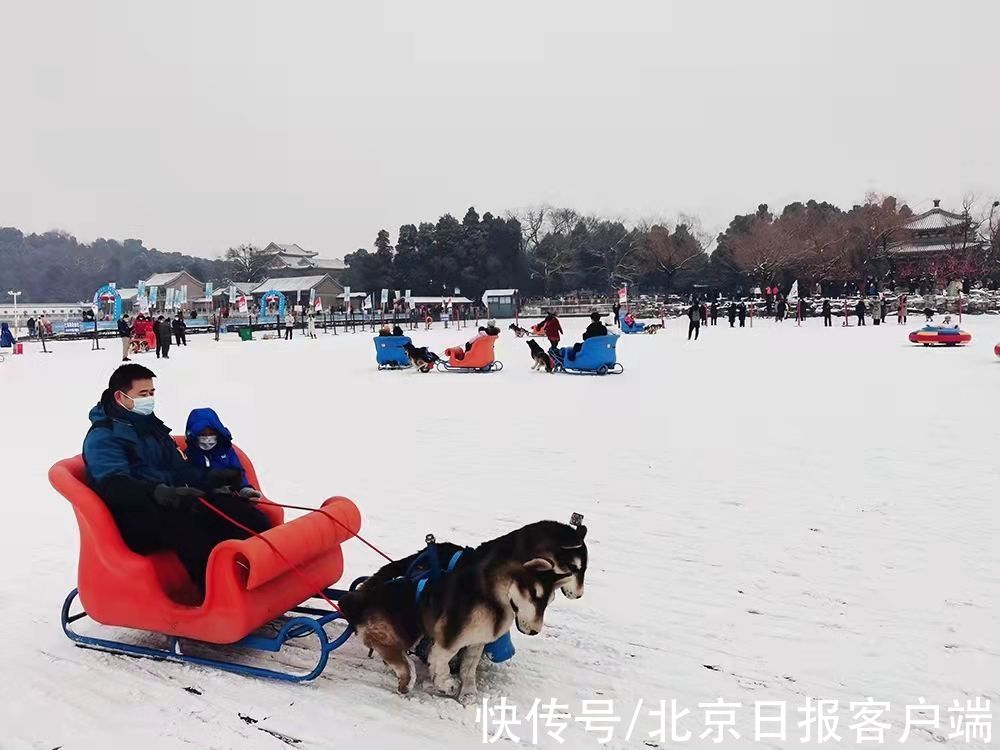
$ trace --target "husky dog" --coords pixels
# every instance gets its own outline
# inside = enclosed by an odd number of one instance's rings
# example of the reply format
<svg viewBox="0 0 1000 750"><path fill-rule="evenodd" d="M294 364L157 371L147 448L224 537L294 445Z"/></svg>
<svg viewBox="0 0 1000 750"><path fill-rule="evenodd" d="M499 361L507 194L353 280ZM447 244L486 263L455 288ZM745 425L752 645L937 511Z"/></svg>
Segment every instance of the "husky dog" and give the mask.
<svg viewBox="0 0 1000 750"><path fill-rule="evenodd" d="M494 568L510 561L523 563L535 558L543 558L551 563L556 573L572 575L570 579L560 586L566 598L577 599L583 597L588 559L588 551L585 539L588 527L581 525L576 526L548 520L533 523L481 544L476 549L475 563L485 576L491 575ZM386 564L364 582L361 588L382 584L407 575L422 550L400 560ZM436 542L438 556L441 566L445 567L456 553L470 549L448 542ZM474 558L463 554L455 564L456 569L471 564Z"/></svg>
<svg viewBox="0 0 1000 750"><path fill-rule="evenodd" d="M429 351L427 347L416 347L411 343L406 343L403 347L411 363L421 372L428 373L441 358L434 353Z"/></svg>
<svg viewBox="0 0 1000 750"><path fill-rule="evenodd" d="M532 358L534 362L532 369L537 371L544 368L546 372L552 372L554 368L554 358L549 354L533 339L530 339L526 342L530 350Z"/></svg>
<svg viewBox="0 0 1000 750"><path fill-rule="evenodd" d="M369 582L359 589L343 596L337 604L345 618L355 627L364 644L377 652L397 674L399 693L408 693L415 681L415 668L407 654L425 635L434 641L427 660L435 688L444 695L454 695L460 684L459 701L468 706L477 698L476 672L485 644L506 633L513 623L525 635L536 635L542 630L545 611L557 588L570 580L573 575L556 573L548 560L535 558L524 563L509 561L499 566L489 578L482 575L478 550L470 550L462 556L474 558L470 563L426 580L426 585L418 591L418 583L406 578L375 585ZM458 682L450 675L450 661L463 648Z"/></svg>
<svg viewBox="0 0 1000 750"><path fill-rule="evenodd" d="M650 335L655 335L656 333L664 328L664 325L660 323L656 323L652 324L647 324L643 332Z"/></svg>
<svg viewBox="0 0 1000 750"><path fill-rule="evenodd" d="M511 323L508 328L513 331L517 338L521 338L530 334L529 330L522 327L515 323Z"/></svg>
<svg viewBox="0 0 1000 750"><path fill-rule="evenodd" d="M570 599L582 598L588 557L585 541L586 527L541 520L470 549L445 542L435 544L442 567L447 566L457 552L462 552L449 571L428 578L423 591L418 595L418 583L406 575L421 553L385 565L355 591L345 595L337 604L348 621L355 626L365 645L377 652L397 674L399 692L408 693L415 680L415 666L408 655L424 637L433 640L428 659L434 685L445 694L454 694L455 682L450 675L450 663L459 653L460 701L467 704L476 698L476 669L485 645L506 633L514 621L521 632L532 636L541 630L544 613L557 587Z"/></svg>

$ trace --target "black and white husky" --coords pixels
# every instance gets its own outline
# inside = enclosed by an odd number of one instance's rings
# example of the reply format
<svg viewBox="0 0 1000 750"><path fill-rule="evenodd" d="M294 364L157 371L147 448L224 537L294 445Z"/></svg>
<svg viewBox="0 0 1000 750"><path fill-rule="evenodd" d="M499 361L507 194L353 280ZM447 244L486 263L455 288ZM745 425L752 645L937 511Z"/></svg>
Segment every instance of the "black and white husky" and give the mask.
<svg viewBox="0 0 1000 750"><path fill-rule="evenodd" d="M357 630L365 645L377 652L396 673L400 693L409 692L415 680L415 668L408 654L424 636L433 641L427 661L436 690L452 696L460 685L458 699L466 705L477 700L476 671L485 645L499 638L514 625L525 635L536 635L543 627L545 610L559 588L569 599L582 597L587 562L586 529L543 520L463 552L453 569L429 578L418 595L418 583L405 575L417 554L383 567L357 590L346 595L337 603L345 617ZM459 547L442 542L437 549L445 564ZM458 682L452 677L449 664L461 650Z"/></svg>

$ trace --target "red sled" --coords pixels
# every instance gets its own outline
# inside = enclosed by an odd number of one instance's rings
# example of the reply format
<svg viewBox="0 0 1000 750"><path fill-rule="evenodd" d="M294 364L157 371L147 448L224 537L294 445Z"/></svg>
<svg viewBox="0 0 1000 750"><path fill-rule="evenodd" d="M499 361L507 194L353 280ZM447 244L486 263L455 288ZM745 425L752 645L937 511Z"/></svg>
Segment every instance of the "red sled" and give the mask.
<svg viewBox="0 0 1000 750"><path fill-rule="evenodd" d="M62 607L62 624L65 634L78 645L126 654L193 663L248 675L297 681L313 679L324 670L330 653L347 641L354 631L347 623L332 639L325 626L343 619L341 613L303 604L322 593L334 601L346 592L331 587L343 574L342 544L360 531L361 515L352 501L341 496L325 500L323 509L284 523L283 509L270 503L259 506L274 526L258 537L224 541L215 547L208 561L205 594L203 601L176 555L171 550L142 556L127 547L107 507L87 483L83 459L80 455L57 462L49 471L49 481L73 506L80 532L80 551L77 588L70 592ZM188 642L232 646L251 652L278 652L287 641L315 635L320 647L316 663L306 672L291 672L203 654L215 650L208 646L188 650ZM168 646L150 646L78 633L70 626L87 617L101 624L166 635ZM234 444L251 485L259 487L252 461ZM277 628L277 633L256 633L271 623ZM84 610L70 614L77 597ZM180 448L186 446L183 437L174 438Z"/></svg>

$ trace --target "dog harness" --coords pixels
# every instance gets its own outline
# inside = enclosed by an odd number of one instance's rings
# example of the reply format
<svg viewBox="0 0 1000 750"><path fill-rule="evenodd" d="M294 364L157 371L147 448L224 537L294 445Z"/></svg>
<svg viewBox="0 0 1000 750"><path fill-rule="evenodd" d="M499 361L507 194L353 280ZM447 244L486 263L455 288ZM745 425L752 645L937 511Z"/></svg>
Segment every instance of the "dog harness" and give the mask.
<svg viewBox="0 0 1000 750"><path fill-rule="evenodd" d="M435 542L430 542L427 547L411 564L407 572L406 578L412 580L411 573L422 559L427 559L433 563L427 570L415 574L419 577L416 583L415 598L418 605L421 600L424 591L429 580L437 579L441 573L437 551ZM484 653L493 663L500 663L508 660L514 656L515 650L509 631L484 647ZM444 572L452 572L465 550L458 550L451 557Z"/></svg>

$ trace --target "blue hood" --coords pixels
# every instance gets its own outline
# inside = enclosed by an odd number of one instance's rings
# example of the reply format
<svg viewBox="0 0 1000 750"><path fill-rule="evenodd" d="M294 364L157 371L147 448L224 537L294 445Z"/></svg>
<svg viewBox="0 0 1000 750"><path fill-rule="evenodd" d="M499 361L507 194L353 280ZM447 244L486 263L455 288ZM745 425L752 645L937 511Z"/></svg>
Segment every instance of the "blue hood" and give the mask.
<svg viewBox="0 0 1000 750"><path fill-rule="evenodd" d="M231 432L223 424L214 409L208 408L198 408L191 411L187 420L185 434L190 448L197 448L196 438L199 433L207 428L211 428L219 434L219 441L217 449L228 450L232 442Z"/></svg>

